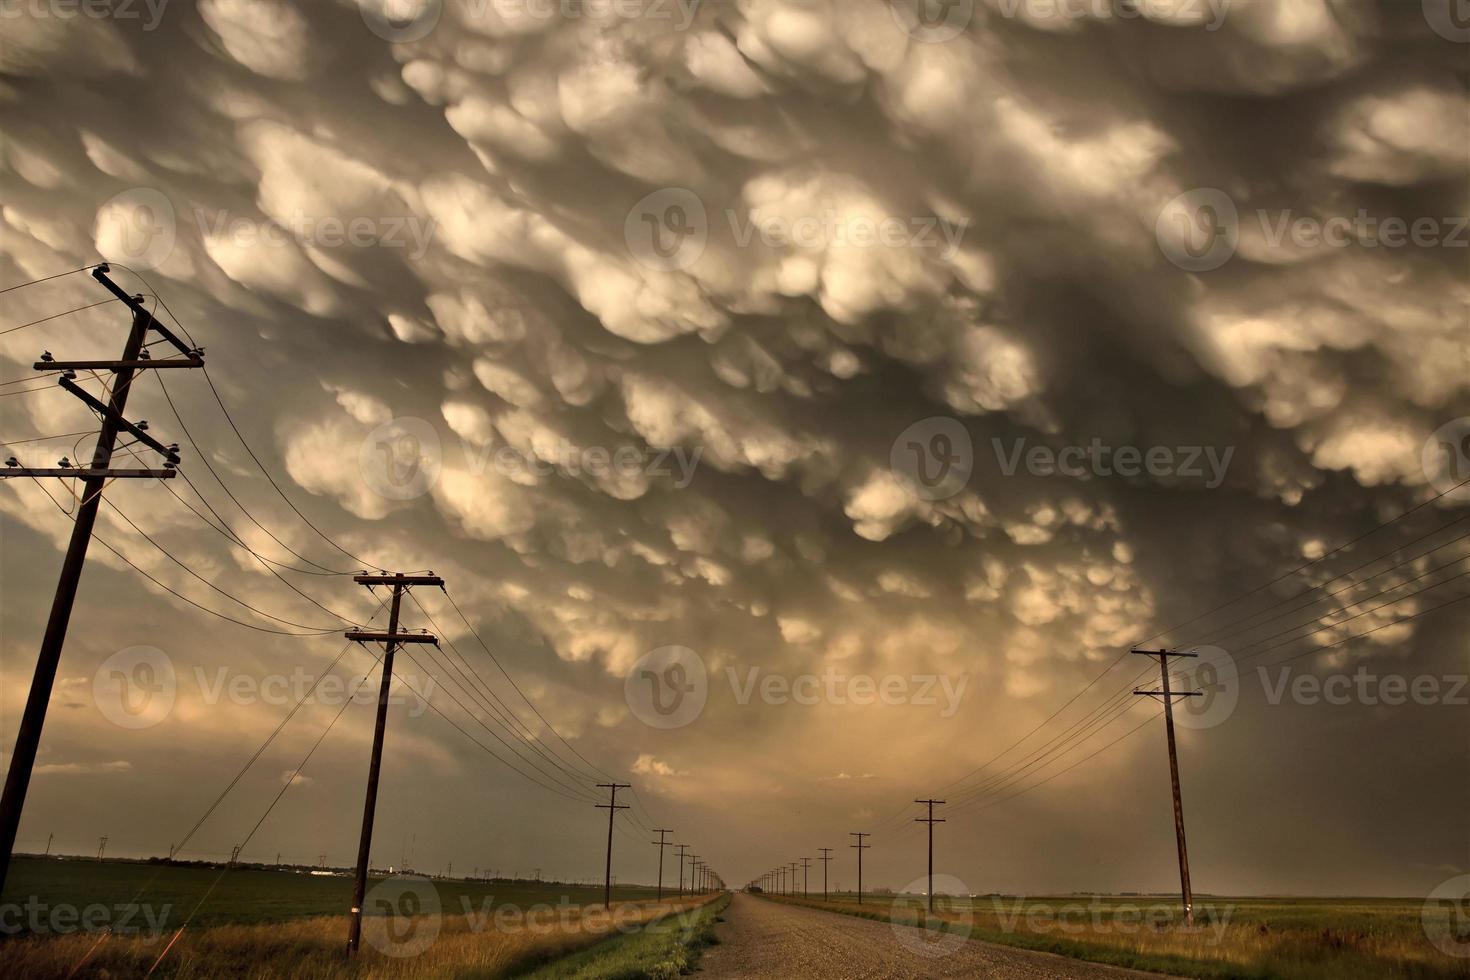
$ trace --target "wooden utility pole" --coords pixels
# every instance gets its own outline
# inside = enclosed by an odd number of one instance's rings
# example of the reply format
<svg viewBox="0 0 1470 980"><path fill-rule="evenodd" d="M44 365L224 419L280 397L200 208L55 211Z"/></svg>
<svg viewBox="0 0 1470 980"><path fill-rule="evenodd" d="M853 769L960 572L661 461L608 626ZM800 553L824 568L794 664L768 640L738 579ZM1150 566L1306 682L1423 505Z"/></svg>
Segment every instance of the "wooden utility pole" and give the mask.
<svg viewBox="0 0 1470 980"><path fill-rule="evenodd" d="M857 870L858 874L857 885L857 895L858 905L862 904L863 897L862 876L862 852L872 846L865 843L865 839L872 834L865 832L849 832L849 836L857 837L857 843L848 846L857 850Z"/></svg>
<svg viewBox="0 0 1470 980"><path fill-rule="evenodd" d="M934 818L933 814L935 805L943 805L946 801L929 799L930 800L916 800L915 802L928 807L928 816L923 818L916 818L915 822L927 823L928 829L928 910L932 915L934 906L933 881L933 829L935 823L946 822L943 818Z"/></svg>
<svg viewBox="0 0 1470 980"><path fill-rule="evenodd" d="M678 844L676 845L670 845L677 847L679 852L679 870L678 897L682 899L684 888L684 865L688 844Z"/></svg>
<svg viewBox="0 0 1470 980"><path fill-rule="evenodd" d="M109 838L106 835L99 838L99 846L97 856L97 861L102 861L105 850L105 848Z"/></svg>
<svg viewBox="0 0 1470 980"><path fill-rule="evenodd" d="M809 869L811 858L808 857L801 858L803 874L803 897L809 897Z"/></svg>
<svg viewBox="0 0 1470 980"><path fill-rule="evenodd" d="M1158 658L1161 674L1161 689L1156 691L1134 690L1134 695L1154 697L1163 702L1170 771L1176 839L1183 905L1186 925L1193 925L1193 905L1181 794L1172 706L1175 698L1201 696L1201 692L1171 692L1168 662L1170 658L1195 658L1197 654L1166 651L1131 650L1133 654Z"/></svg>
<svg viewBox="0 0 1470 980"><path fill-rule="evenodd" d="M183 343L142 305L142 296L130 296L108 277L109 267L105 263L91 270L94 279L132 310L132 324L119 361L56 361L47 354L34 364L34 369L61 373L58 384L85 404L102 419L90 466L76 466L64 457L56 468L25 468L12 456L0 470L0 479L18 477L80 479L79 500L70 537L0 800L0 890L3 890L78 587L105 486L113 479L173 479L180 459L177 445L164 445L148 434L146 423L134 424L123 415L136 372L159 368L202 368L202 352ZM160 469L115 469L110 465L119 434L124 433L163 456L165 463ZM112 372L105 404L74 382L77 370ZM147 337L151 330L176 349L181 357L155 360L147 355Z"/></svg>
<svg viewBox="0 0 1470 980"><path fill-rule="evenodd" d="M818 848L821 855L819 859L823 865L823 897L824 901L828 901L828 869L831 858L832 848Z"/></svg>
<svg viewBox="0 0 1470 980"><path fill-rule="evenodd" d="M651 843L656 844L659 848L657 901L662 902L662 877L663 861L665 848L673 845L666 840L666 835L673 832L671 830L663 829L657 829L652 832L660 833L660 841Z"/></svg>
<svg viewBox="0 0 1470 980"><path fill-rule="evenodd" d="M394 654L399 645L405 643L429 643L437 645L437 638L427 633L399 633L400 600L406 591L417 584L443 588L443 579L433 575L363 574L354 576L354 582L369 588L384 585L392 588L389 625L386 632L355 630L346 632L346 639L360 643L381 642L386 647L381 662L381 679L366 791L349 926L348 956L356 956L360 947L362 909L365 899L382 752L391 689Z"/></svg>
<svg viewBox="0 0 1470 980"><path fill-rule="evenodd" d="M627 805L616 804L616 792L622 788L629 788L630 784L619 784L615 782L607 784L597 784L597 788L605 788L610 790L610 804L594 804L598 808L605 808L609 810L608 832L605 874L605 907L610 908L612 879L611 862L615 814L617 810L628 809Z"/></svg>

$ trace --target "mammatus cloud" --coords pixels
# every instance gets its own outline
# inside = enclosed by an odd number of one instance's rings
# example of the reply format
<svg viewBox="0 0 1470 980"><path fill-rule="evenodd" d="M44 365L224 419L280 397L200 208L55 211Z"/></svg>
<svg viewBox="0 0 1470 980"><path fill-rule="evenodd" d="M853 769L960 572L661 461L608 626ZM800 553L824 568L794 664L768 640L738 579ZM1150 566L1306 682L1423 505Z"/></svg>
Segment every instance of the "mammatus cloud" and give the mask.
<svg viewBox="0 0 1470 980"><path fill-rule="evenodd" d="M1470 411L1464 49L1411 4L1303 0L1154 4L1129 17L1116 5L977 1L963 20L925 25L907 2L811 0L579 5L447 2L408 20L381 4L208 0L137 19L8 17L0 68L6 122L0 240L7 284L106 259L134 268L206 348L225 401L292 498L355 555L390 568L433 567L578 747L691 817L751 793L817 824L886 811L895 784L946 782L1026 732L1132 642L1314 557L1437 492L1423 454L1432 432ZM893 711L738 704L720 697L676 741L645 729L621 702L623 674L651 648L695 648L711 669L975 676L953 720ZM341 625L155 487L117 486L98 526L134 563L190 599L259 622L211 584L294 624ZM168 382L204 453L273 537L233 508L186 448L185 470L253 549L279 562L345 564L263 482L197 379ZM117 318L93 311L0 338L9 377L23 374L42 348L73 354L116 348ZM85 428L86 413L51 394L6 400L7 439ZM34 486L5 484L0 508L37 545L61 545L69 526ZM1341 663L1445 652L1450 641L1413 623L1331 653ZM21 323L91 301L86 283L64 280L4 296L5 322ZM186 618L101 548L90 559L110 572L96 614L140 603ZM956 446L967 444L965 479L936 493L912 472L911 447ZM482 772L484 756L420 732L404 738L427 769ZM248 651L228 623L197 626L261 671L283 658L325 663L276 638ZM18 689L35 625L8 602L7 688ZM269 731L263 712L208 712L184 698L173 722ZM1239 887L1286 887L1313 866L1306 847L1298 865L1250 867ZM1101 771L1148 786L1154 758L1123 745ZM139 387L133 405L173 440L183 437L156 387ZM367 598L339 588L325 604L359 621L374 612ZM1266 728L1235 733L1235 756L1274 751ZM1372 881L1419 887L1386 853ZM1359 631L1425 606L1409 602L1353 621ZM121 515L130 516L199 576L150 548ZM1454 790L1439 790L1404 805L1454 808ZM1035 826L1065 828L1067 817L1043 800ZM1369 837L1375 817L1336 813ZM1384 759L1407 734L1381 730ZM74 748L86 726L52 736ZM958 429L912 428L942 416ZM1337 764L1353 750L1317 747Z"/></svg>

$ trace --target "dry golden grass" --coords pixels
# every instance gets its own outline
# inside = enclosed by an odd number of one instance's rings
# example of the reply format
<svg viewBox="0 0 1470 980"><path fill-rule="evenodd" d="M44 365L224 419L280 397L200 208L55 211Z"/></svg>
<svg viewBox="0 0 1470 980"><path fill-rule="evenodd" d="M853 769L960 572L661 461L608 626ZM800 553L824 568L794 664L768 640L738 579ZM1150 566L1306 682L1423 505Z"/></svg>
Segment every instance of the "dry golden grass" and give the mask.
<svg viewBox="0 0 1470 980"><path fill-rule="evenodd" d="M444 914L432 942L423 943L429 920L365 918L361 955L352 963L345 958L347 919L339 916L310 918L274 924L228 925L186 930L163 957L152 977L185 980L236 978L240 980L392 980L435 977L495 978L562 956L658 918L701 906L704 900L616 903L611 913L597 906L513 910L485 915ZM62 936L16 939L0 943L0 974L36 980L145 977L173 937L106 936L78 933Z"/></svg>
<svg viewBox="0 0 1470 980"><path fill-rule="evenodd" d="M947 931L957 931L981 940L1048 951L1111 964L1193 977L1268 977L1289 980L1457 980L1470 977L1470 962L1448 956L1429 944L1420 927L1417 904L1401 903L1379 907L1364 902L1332 907L1329 902L1276 902L1213 900L1198 907L1199 922L1189 929L1174 921L1167 909L1157 922L1152 915L1118 915L1119 908L1157 910L1157 903L1104 899L1095 913L1088 899L1077 899L1067 915L1055 914L1068 900L996 900L949 900L940 898L934 916ZM916 897L873 896L861 907L847 897L829 902L776 898L866 917L918 924L924 903Z"/></svg>

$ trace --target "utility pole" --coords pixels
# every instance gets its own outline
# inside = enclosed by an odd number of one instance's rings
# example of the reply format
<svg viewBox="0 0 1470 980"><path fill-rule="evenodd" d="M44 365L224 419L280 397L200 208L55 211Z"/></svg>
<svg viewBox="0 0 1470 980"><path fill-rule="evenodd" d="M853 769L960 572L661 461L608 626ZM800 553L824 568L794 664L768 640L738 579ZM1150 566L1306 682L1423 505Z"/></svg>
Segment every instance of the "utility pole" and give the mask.
<svg viewBox="0 0 1470 980"><path fill-rule="evenodd" d="M663 861L665 848L673 845L666 840L666 836L673 831L665 829L656 829L654 832L660 833L660 841L654 842L659 848L658 875L657 894L656 901L662 902L662 877Z"/></svg>
<svg viewBox="0 0 1470 980"><path fill-rule="evenodd" d="M56 361L47 352L33 369L61 373L58 384L100 416L101 424L90 466L77 466L64 457L56 468L23 467L13 455L0 470L0 478L26 477L81 478L81 490L70 537L0 800L0 891L4 885L77 591L105 485L115 479L173 479L180 459L177 445L164 445L147 433L147 422L134 423L124 417L128 396L136 371L154 368L202 368L202 350L187 346L146 310L140 296L130 296L107 277L109 266L102 264L92 270L92 277L132 310L132 324L119 361ZM165 462L161 469L113 469L110 463L121 432L162 455ZM75 383L77 370L112 372L105 404ZM152 360L145 345L150 330L157 333L183 356Z"/></svg>
<svg viewBox="0 0 1470 980"><path fill-rule="evenodd" d="M1171 692L1168 662L1170 657L1181 658L1195 658L1197 654L1166 651L1130 650L1132 654L1158 657L1161 674L1161 690L1154 691L1134 690L1134 695L1154 697L1163 702L1164 709L1172 792L1175 830L1182 896L1186 925L1193 925L1193 905L1182 804L1172 706L1175 697L1200 697L1202 692Z"/></svg>
<svg viewBox="0 0 1470 980"><path fill-rule="evenodd" d="M808 889L810 857L801 858L803 874L803 897L809 897L809 887Z"/></svg>
<svg viewBox="0 0 1470 980"><path fill-rule="evenodd" d="M427 633L399 633L399 616L402 595L416 584L443 588L444 580L434 575L362 574L353 577L355 583L370 588L384 584L392 589L389 624L387 632L353 630L346 633L346 639L360 643L381 642L386 646L381 662L381 680L365 799L349 927L348 956L356 956L360 945L362 908L365 899L382 752L391 689L394 654L401 643L431 643L437 645L437 638Z"/></svg>
<svg viewBox="0 0 1470 980"><path fill-rule="evenodd" d="M946 822L943 818L934 818L933 814L935 805L943 805L946 801L929 799L930 800L916 800L915 802L928 807L928 816L924 818L916 818L915 822L927 823L928 829L928 910L932 915L934 906L933 881L933 829L935 823Z"/></svg>
<svg viewBox="0 0 1470 980"><path fill-rule="evenodd" d="M620 809L628 809L627 805L616 804L616 792L622 788L629 788L631 784L620 784L614 782L607 784L597 784L597 788L605 788L610 790L610 804L594 804L598 808L607 808L609 812L607 847L605 875L605 907L610 909L612 880L611 863L615 812Z"/></svg>
<svg viewBox="0 0 1470 980"><path fill-rule="evenodd" d="M684 863L688 844L679 844L670 846L677 846L679 853L679 870L678 897L682 899L684 888Z"/></svg>
<svg viewBox="0 0 1470 980"><path fill-rule="evenodd" d="M828 900L828 871L831 858L832 848L818 848L822 856L818 859L823 863L823 898L824 902Z"/></svg>
<svg viewBox="0 0 1470 980"><path fill-rule="evenodd" d="M872 847L863 841L872 834L865 832L849 832L849 836L857 837L857 843L848 846L857 850L857 869L858 873L857 888L858 905L862 904L863 889L862 884L862 857L863 851Z"/></svg>
<svg viewBox="0 0 1470 980"><path fill-rule="evenodd" d="M54 833L49 833L44 856L49 857L49 853L51 848L54 837Z"/></svg>
<svg viewBox="0 0 1470 980"><path fill-rule="evenodd" d="M109 838L106 835L99 838L99 846L97 856L97 861L102 861L105 850L105 848Z"/></svg>

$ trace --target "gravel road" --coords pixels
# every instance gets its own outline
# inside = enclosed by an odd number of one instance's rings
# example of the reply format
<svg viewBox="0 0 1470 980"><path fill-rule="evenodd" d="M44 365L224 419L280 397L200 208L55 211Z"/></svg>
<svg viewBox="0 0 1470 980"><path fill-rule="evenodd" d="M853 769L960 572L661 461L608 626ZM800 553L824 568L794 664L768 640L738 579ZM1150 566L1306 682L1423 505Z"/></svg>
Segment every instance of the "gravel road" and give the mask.
<svg viewBox="0 0 1470 980"><path fill-rule="evenodd" d="M709 978L766 978L828 980L867 980L871 978L980 978L991 980L1133 980L1156 975L1085 963L1061 957L928 933L917 929L769 901L737 893L716 930L721 943L704 951L699 974ZM950 948L943 952L934 946L947 940Z"/></svg>

